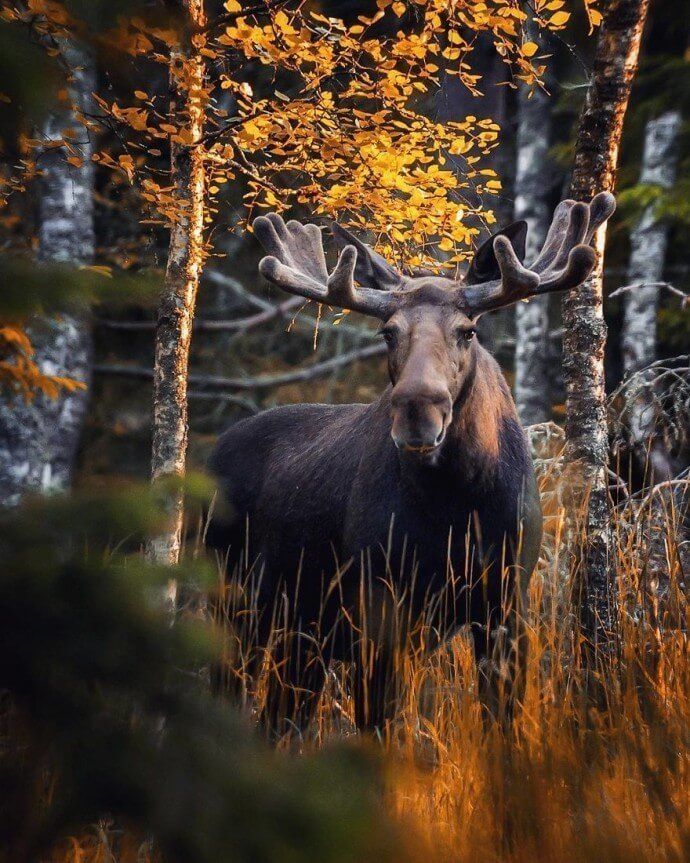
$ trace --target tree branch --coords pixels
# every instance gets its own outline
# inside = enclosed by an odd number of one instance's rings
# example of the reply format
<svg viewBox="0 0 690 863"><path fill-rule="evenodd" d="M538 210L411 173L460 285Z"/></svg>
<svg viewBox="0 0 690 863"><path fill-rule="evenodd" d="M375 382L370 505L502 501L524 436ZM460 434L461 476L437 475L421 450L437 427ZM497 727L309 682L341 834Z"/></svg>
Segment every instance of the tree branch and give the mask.
<svg viewBox="0 0 690 863"><path fill-rule="evenodd" d="M208 32L227 25L235 23L239 19L251 15L257 15L266 14L279 9L287 4L289 0L278 0L278 2L271 2L271 0L265 2L253 5L242 9L236 12L227 13L215 18L197 32Z"/></svg>
<svg viewBox="0 0 690 863"><path fill-rule="evenodd" d="M221 402L235 405L242 408L251 414L255 414L259 413L260 409L253 399L243 396L227 393L215 393L200 391L188 391L188 400Z"/></svg>
<svg viewBox="0 0 690 863"><path fill-rule="evenodd" d="M271 306L255 314L233 320L225 320L195 319L193 323L193 331L228 332L245 332L279 318L284 318L304 304L304 299L293 297L276 306ZM99 320L100 325L113 330L136 331L153 331L156 325L155 321L127 321Z"/></svg>
<svg viewBox="0 0 690 863"><path fill-rule="evenodd" d="M662 282L643 282L621 286L610 294L608 298L614 298L622 295L625 293L647 287L656 288L662 290L666 290L670 293L680 298L681 302L681 308L685 308L686 306L690 306L690 295L677 288L670 283L661 281Z"/></svg>
<svg viewBox="0 0 690 863"><path fill-rule="evenodd" d="M325 376L355 362L383 355L386 351L385 344L376 343L298 370L253 378L233 378L196 374L188 374L188 383L196 386L246 391L276 388L290 383L303 382ZM119 376L140 379L152 379L152 370L146 367L139 366L108 364L94 365L94 374Z"/></svg>

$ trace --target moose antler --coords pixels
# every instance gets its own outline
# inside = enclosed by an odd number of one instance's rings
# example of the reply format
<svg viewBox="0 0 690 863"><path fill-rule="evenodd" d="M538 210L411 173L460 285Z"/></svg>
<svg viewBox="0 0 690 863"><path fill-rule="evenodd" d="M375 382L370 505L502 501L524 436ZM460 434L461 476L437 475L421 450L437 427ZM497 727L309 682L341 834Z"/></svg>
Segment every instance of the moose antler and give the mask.
<svg viewBox="0 0 690 863"><path fill-rule="evenodd" d="M285 222L278 214L273 213L256 218L253 224L255 234L269 254L260 261L259 270L264 277L288 292L328 305L359 312L386 320L394 311L394 299L392 293L364 287L356 288L354 280L358 251L353 245L345 246L332 273L328 273L322 242L321 230L314 224L303 225L296 221Z"/></svg>
<svg viewBox="0 0 690 863"><path fill-rule="evenodd" d="M283 220L281 216L272 213L254 220L255 234L269 254L260 261L259 270L265 278L287 291L310 300L387 320L400 305L414 300L419 279L404 279L374 252L336 225L332 229L338 242L343 247L335 269L329 274L323 249L321 230L315 225ZM472 317L526 299L548 293L569 290L583 283L594 267L596 253L589 245L595 230L609 218L615 208L615 199L609 192L601 192L588 204L565 200L557 207L542 250L529 268L521 263L508 236L498 234L493 241L493 250L502 278L448 289L449 279L438 279L449 303L456 305ZM366 285L356 288L355 278Z"/></svg>
<svg viewBox="0 0 690 863"><path fill-rule="evenodd" d="M558 205L541 252L529 268L522 265L507 237L497 236L493 244L502 279L457 289L457 296L459 306L469 309L469 313L473 316L543 294L570 290L585 281L592 271L596 260L596 253L589 245L595 230L610 217L615 208L615 200L612 194L604 191L595 196L589 204L566 200Z"/></svg>

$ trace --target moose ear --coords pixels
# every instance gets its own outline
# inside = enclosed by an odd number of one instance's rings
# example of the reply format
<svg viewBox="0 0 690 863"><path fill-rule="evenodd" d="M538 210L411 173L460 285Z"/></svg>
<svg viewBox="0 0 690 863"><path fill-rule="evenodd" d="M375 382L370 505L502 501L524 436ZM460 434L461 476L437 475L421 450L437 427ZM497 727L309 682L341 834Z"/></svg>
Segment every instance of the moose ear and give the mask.
<svg viewBox="0 0 690 863"><path fill-rule="evenodd" d="M357 281L361 286L384 291L393 290L400 286L403 277L377 253L335 222L329 221L328 225L333 235L338 248L342 249L346 246L354 246L358 252L354 274Z"/></svg>
<svg viewBox="0 0 690 863"><path fill-rule="evenodd" d="M466 275L465 284L469 285L482 283L500 279L501 275L498 263L495 254L493 244L496 236L504 236L509 240L520 262L524 261L526 245L527 227L526 221L521 220L512 223L492 236L482 244L476 252Z"/></svg>

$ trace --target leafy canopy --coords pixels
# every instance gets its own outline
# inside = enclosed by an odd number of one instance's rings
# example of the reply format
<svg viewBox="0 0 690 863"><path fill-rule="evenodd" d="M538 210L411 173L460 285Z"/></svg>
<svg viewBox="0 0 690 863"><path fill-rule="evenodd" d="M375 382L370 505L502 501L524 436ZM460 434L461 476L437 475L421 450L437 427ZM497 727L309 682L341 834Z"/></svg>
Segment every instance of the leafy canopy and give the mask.
<svg viewBox="0 0 690 863"><path fill-rule="evenodd" d="M312 5L287 2L246 3L227 0L223 14L195 26L173 16L146 17L130 3L121 5L119 18L106 3L86 4L51 0L2 4L0 19L42 47L66 80L56 97L63 107L70 102L72 75L65 46L73 42L88 43L104 68L103 80L122 79L124 64L136 71L137 86L114 95L111 86L94 95L93 112L72 104L71 122L58 142L73 170L79 170L85 157L79 143L85 131L93 137L106 128L115 133L92 159L140 191L146 222L169 226L186 217L190 204L171 183L168 156L172 148L203 159L205 221L210 235L229 188L240 189L246 207L239 222L249 223L258 210L302 208L372 233L382 253L406 267L455 267L466 257L481 223L493 224L493 212L482 207L482 195L499 191L500 181L486 159L498 143L500 128L491 118L471 115L444 122L434 119L433 102L442 96L445 79L456 77L474 94L481 93L482 79L472 65L472 51L478 35L487 33L516 80L538 87L546 67L538 43L524 33L529 14L511 0L377 0L375 14L344 18L325 15ZM19 321L0 330L0 355L7 382L27 395L39 379ZM25 187L39 169L43 138L24 126L18 148L22 156L0 175L0 203ZM536 27L529 31L561 30L571 17L564 0L538 0L527 7ZM591 26L601 20L592 0L584 0ZM9 88L2 101L12 106L22 98Z"/></svg>

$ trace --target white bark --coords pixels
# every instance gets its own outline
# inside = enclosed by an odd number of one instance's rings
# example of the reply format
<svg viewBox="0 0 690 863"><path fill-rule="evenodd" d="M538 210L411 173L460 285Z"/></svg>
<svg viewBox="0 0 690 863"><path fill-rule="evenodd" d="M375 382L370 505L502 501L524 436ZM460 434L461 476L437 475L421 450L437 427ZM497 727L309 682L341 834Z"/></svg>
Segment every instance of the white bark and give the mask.
<svg viewBox="0 0 690 863"><path fill-rule="evenodd" d="M66 489L70 484L88 396L84 389L69 393L63 390L54 401L39 393L30 405L18 398L0 400L0 504L15 505L26 492L44 492ZM49 118L43 131L46 141L62 139L65 128L75 129L74 144L82 151L83 163L80 168L69 164L62 148L46 148L40 159L40 205L38 226L39 258L47 262L82 263L91 261L94 253L92 148L85 130L68 114L57 114ZM92 359L90 326L86 318L66 315L32 321L27 331L35 348L35 359L43 374L61 376L89 383ZM93 70L85 54L73 46L64 52L69 65L75 70L70 92L75 105L84 109L94 88Z"/></svg>
<svg viewBox="0 0 690 863"><path fill-rule="evenodd" d="M189 145L171 144L171 173L178 213L170 233L169 252L165 280L158 307L155 347L153 414L152 480L155 485L166 485L164 497L168 520L165 531L148 542L147 559L160 564L175 565L180 555L184 500L181 481L185 474L188 433L187 390L188 364L196 299L204 257L204 206L205 168L203 151L205 66L198 42L202 37L196 37L172 53L170 69L171 99L170 113L174 123L185 127L192 137ZM190 30L201 28L205 24L204 0L183 0L182 4Z"/></svg>
<svg viewBox="0 0 690 863"><path fill-rule="evenodd" d="M645 210L640 220L631 233L631 251L627 283L645 285L626 293L622 346L625 373L630 374L653 362L656 358L656 322L659 292L658 283L662 278L668 235L667 225L662 221L657 221L653 205ZM642 167L639 183L670 189L675 181L678 156L681 117L679 112L673 111L647 122Z"/></svg>
<svg viewBox="0 0 690 863"><path fill-rule="evenodd" d="M528 224L526 261L534 260L545 240L550 218L549 196L550 176L548 157L551 134L551 108L549 95L541 90L534 91L530 99L527 89L521 89L519 96L517 142L517 160L515 184L515 219L524 219ZM516 306L515 401L522 424L529 425L544 422L549 418L550 410L548 367L549 344L548 295Z"/></svg>

